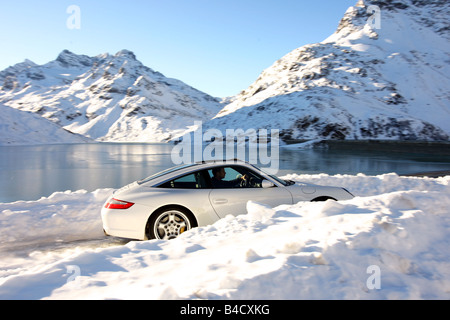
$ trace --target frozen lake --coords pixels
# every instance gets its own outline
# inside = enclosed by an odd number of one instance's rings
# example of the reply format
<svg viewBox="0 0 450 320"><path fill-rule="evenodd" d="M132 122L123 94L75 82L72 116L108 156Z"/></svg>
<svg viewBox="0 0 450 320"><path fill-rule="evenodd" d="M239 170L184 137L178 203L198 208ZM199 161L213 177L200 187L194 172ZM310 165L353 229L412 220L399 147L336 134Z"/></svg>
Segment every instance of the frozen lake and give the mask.
<svg viewBox="0 0 450 320"><path fill-rule="evenodd" d="M0 146L0 202L10 202L20 200L36 200L44 196L46 197L57 191L74 191L82 189L92 191L101 188L117 188L172 166L171 153L174 146L170 144L102 143L92 144L43 145L37 146ZM375 175L394 172L400 174L409 174L430 171L450 170L450 156L398 153L389 153L380 151L326 150L293 150L280 147L279 160L279 176L289 173L310 174L318 173L337 174L352 174L363 173L369 175Z"/></svg>

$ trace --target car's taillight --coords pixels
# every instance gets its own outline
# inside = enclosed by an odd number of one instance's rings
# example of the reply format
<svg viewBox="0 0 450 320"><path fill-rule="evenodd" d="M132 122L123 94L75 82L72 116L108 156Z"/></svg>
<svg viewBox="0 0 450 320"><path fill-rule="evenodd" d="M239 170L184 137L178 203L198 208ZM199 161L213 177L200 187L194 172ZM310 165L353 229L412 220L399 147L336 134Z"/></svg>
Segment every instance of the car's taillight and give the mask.
<svg viewBox="0 0 450 320"><path fill-rule="evenodd" d="M105 208L110 209L127 209L134 205L134 203L116 199L112 198L109 202L106 203Z"/></svg>

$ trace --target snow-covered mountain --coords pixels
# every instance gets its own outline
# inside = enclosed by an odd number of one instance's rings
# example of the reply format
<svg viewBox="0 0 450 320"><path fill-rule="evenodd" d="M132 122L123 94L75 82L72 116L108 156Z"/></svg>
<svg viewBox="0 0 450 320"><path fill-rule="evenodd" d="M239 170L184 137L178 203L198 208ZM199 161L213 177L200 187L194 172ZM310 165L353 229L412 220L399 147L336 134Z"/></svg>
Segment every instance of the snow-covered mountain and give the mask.
<svg viewBox="0 0 450 320"><path fill-rule="evenodd" d="M301 47L289 53L263 72L253 84L236 96L220 101L175 79L169 79L145 66L129 51L123 50L113 55L105 54L92 57L75 54L65 50L55 60L41 66L27 60L0 72L0 104L22 111L35 113L69 131L99 141L132 141L151 142L172 140L195 128L194 121L203 121L203 129L215 128L224 131L228 129L280 129L281 139L416 140L449 141L450 135L450 2L446 0L359 0L355 6L349 8L340 22L335 33L322 42ZM25 121L16 119L15 128L23 124L22 132L32 132ZM3 129L0 136L7 137Z"/></svg>
<svg viewBox="0 0 450 320"><path fill-rule="evenodd" d="M279 129L283 139L338 139L436 140L450 140L450 2L446 0L395 0L389 1L373 0L361 1L348 9L334 34L322 42L301 47L291 52L266 69L252 85L235 97L209 122L203 125L204 129L219 128L223 131L228 128L268 128Z"/></svg>
<svg viewBox="0 0 450 320"><path fill-rule="evenodd" d="M36 114L31 113L19 110L0 104L0 146L5 145L49 144L58 143L81 143L88 142L89 139L77 134L72 133L66 130L44 118Z"/></svg>
<svg viewBox="0 0 450 320"><path fill-rule="evenodd" d="M68 131L101 141L127 141L156 142L168 140L182 134L187 130L191 130L195 120L206 120L212 118L222 107L218 100L189 86L178 80L167 78L160 73L156 72L140 63L132 52L123 50L113 55L105 54L92 57L77 54L64 50L55 60L43 65L38 65L28 60L8 68L0 72L0 102L5 106L22 111L40 115ZM27 122L18 117L16 125L23 124L23 131L31 131L27 127Z"/></svg>

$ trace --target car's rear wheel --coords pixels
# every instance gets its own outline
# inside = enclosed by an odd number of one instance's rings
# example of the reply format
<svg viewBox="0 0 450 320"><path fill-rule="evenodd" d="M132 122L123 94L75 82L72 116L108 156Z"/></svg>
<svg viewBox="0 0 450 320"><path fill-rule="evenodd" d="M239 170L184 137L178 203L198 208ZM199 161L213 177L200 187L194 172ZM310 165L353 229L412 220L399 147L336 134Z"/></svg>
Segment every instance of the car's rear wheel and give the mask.
<svg viewBox="0 0 450 320"><path fill-rule="evenodd" d="M166 208L159 210L152 215L149 221L147 228L147 235L149 239L155 239L170 240L175 238L186 231L196 227L196 223L191 213L186 210L176 207L166 207Z"/></svg>

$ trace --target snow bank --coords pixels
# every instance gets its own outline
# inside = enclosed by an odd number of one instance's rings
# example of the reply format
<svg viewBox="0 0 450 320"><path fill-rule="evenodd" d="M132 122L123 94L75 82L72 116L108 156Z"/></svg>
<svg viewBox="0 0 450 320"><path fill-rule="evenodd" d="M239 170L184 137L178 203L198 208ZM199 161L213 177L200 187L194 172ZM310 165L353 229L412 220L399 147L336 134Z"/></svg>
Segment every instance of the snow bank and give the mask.
<svg viewBox="0 0 450 320"><path fill-rule="evenodd" d="M450 178L449 176L435 179L430 178L404 177L399 176L395 173L391 173L375 176L368 176L364 174L350 175L338 175L316 174L310 175L288 174L282 178L286 179L322 185L338 186L346 188L354 195L359 197L374 196L399 191L407 191L411 190L426 191L444 191L443 187L448 185Z"/></svg>
<svg viewBox="0 0 450 320"><path fill-rule="evenodd" d="M286 176L293 180L345 186L358 197L344 202L301 203L270 208L250 201L247 206L248 214L235 217L229 216L210 226L194 229L171 241L155 241L131 242L122 246L74 250L57 258L50 253L29 256L40 263L29 269L23 268L17 273L5 264L0 271L0 299L257 299L450 299L450 249L449 245L450 223L450 176L438 179L403 177L392 174L378 176L322 175L293 175ZM86 236L98 235L94 229L100 225L99 207L111 190L98 190L94 193L80 192L55 194L48 198L34 202L19 202L0 205L2 242L22 239L12 231L18 229L16 222L28 227L42 222L48 234L62 235L59 222L52 226L51 216L58 212L66 225L78 224L81 228L71 227L67 234L86 227ZM36 238L47 239L37 227ZM77 204L86 203L71 210L69 204ZM81 217L76 213L84 208Z"/></svg>
<svg viewBox="0 0 450 320"><path fill-rule="evenodd" d="M0 203L0 248L12 245L23 243L40 242L38 243L61 241L70 241L82 239L90 239L103 235L102 223L100 217L101 206L114 189L100 189L90 193L84 190L80 190L75 192L68 191L64 192L56 192L46 199L44 197L37 201L20 201L12 203Z"/></svg>

